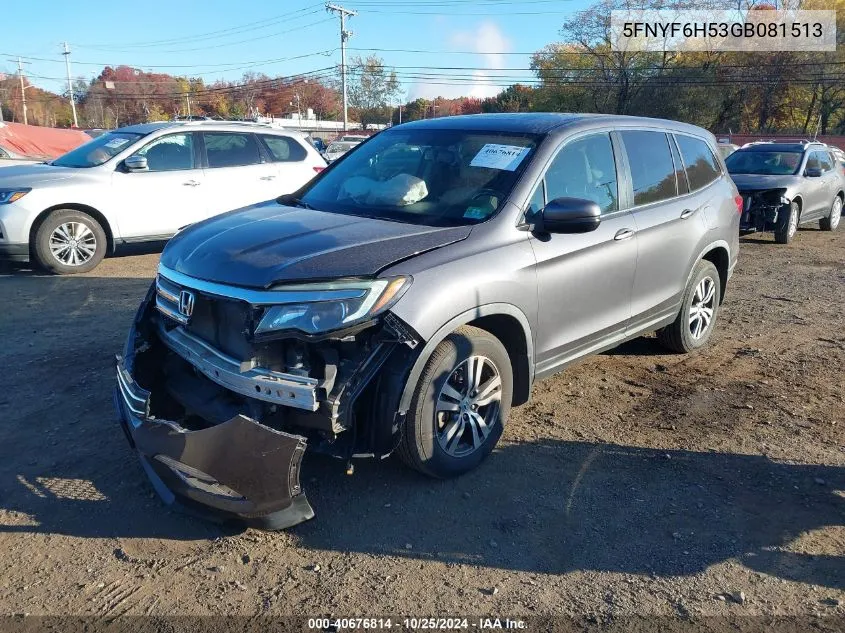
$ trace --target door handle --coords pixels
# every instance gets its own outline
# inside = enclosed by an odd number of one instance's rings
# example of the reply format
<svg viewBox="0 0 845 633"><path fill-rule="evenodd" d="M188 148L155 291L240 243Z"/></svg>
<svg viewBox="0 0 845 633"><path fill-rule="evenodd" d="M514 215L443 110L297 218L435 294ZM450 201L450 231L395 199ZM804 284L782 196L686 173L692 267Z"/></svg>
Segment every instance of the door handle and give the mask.
<svg viewBox="0 0 845 633"><path fill-rule="evenodd" d="M277 177L274 175L267 175L269 176L264 176L260 177L260 180L267 181L273 180Z"/></svg>
<svg viewBox="0 0 845 633"><path fill-rule="evenodd" d="M193 180L188 180L183 183L183 185L188 186L195 187L200 185L201 184L199 181Z"/></svg>
<svg viewBox="0 0 845 633"><path fill-rule="evenodd" d="M696 213L698 209L697 208L695 209L686 209L681 213L680 218L682 219L686 219L690 217Z"/></svg>
<svg viewBox="0 0 845 633"><path fill-rule="evenodd" d="M618 231L614 236L614 240L619 241L625 240L629 239L635 235L635 231L631 229L626 228Z"/></svg>

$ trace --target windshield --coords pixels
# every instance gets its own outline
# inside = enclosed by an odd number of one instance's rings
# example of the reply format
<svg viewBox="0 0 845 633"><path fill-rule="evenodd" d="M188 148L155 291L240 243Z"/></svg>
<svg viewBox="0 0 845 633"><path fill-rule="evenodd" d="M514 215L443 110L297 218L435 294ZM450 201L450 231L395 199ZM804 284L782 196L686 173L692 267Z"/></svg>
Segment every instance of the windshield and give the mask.
<svg viewBox="0 0 845 633"><path fill-rule="evenodd" d="M51 164L55 166L77 168L87 168L101 165L128 147L142 137L142 134L126 132L113 132L101 135L85 144L55 159Z"/></svg>
<svg viewBox="0 0 845 633"><path fill-rule="evenodd" d="M747 150L738 150L726 158L726 164L730 174L781 175L792 175L796 173L800 165L802 156L801 152Z"/></svg>
<svg viewBox="0 0 845 633"><path fill-rule="evenodd" d="M307 189L300 202L319 210L435 226L445 226L475 224L492 217L502 205L531 159L542 137L537 135L453 130L409 129L382 133L351 153Z"/></svg>

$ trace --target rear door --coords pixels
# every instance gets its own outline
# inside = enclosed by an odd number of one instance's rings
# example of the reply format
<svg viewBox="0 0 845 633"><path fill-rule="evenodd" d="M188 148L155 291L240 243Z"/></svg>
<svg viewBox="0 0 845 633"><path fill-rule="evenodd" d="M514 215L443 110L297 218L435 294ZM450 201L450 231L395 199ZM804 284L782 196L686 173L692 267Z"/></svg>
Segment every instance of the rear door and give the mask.
<svg viewBox="0 0 845 633"><path fill-rule="evenodd" d="M276 134L258 134L259 138L264 146L267 155L274 168L276 196L294 192L314 177L325 164L314 151L310 152L296 139L288 135Z"/></svg>
<svg viewBox="0 0 845 633"><path fill-rule="evenodd" d="M617 151L608 132L591 132L565 142L549 165L532 198L528 215L538 212L548 202L556 198L571 197L593 200L602 208L601 223L595 231L579 234L534 234L531 241L537 262L539 313L536 346L538 374L549 373L562 364L622 337L630 315L630 299L636 264L637 242L634 221L630 213L619 206L619 179L617 173Z"/></svg>
<svg viewBox="0 0 845 633"><path fill-rule="evenodd" d="M274 198L279 195L277 186L278 172L274 165L266 159L256 135L248 131L205 131L201 133L203 142L208 186L205 188L209 215L214 215Z"/></svg>
<svg viewBox="0 0 845 633"><path fill-rule="evenodd" d="M142 147L132 155L146 156L148 167L146 171L128 172L120 166L114 173L112 179L113 208L117 210L122 238L162 238L171 236L180 229L206 215L205 176L199 165L199 156L196 146L196 136L190 131L159 136Z"/></svg>
<svg viewBox="0 0 845 633"><path fill-rule="evenodd" d="M679 136L689 164L685 171L672 136L661 130L625 130L619 132L631 178L626 194L636 224L638 239L638 256L631 303L632 315L629 331L641 330L676 313L684 289L691 264L708 229L707 216L710 199L713 194L701 172L708 172L718 164L704 141L695 137Z"/></svg>

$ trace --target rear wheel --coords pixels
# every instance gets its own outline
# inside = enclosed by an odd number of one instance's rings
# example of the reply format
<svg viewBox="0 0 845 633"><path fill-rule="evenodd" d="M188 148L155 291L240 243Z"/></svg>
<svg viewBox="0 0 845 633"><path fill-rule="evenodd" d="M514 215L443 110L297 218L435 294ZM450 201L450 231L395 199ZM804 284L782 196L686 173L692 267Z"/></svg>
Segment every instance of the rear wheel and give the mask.
<svg viewBox="0 0 845 633"><path fill-rule="evenodd" d="M418 381L402 434L398 454L407 465L430 476L444 478L460 475L478 466L491 452L500 438L509 413L512 394L512 369L507 351L499 340L487 331L470 326L462 326L441 342L431 355Z"/></svg>
<svg viewBox="0 0 845 633"><path fill-rule="evenodd" d="M66 209L52 212L42 223L36 233L33 249L36 262L47 271L57 274L70 274L88 272L97 266L106 254L107 240L103 228L93 217L81 211Z"/></svg>
<svg viewBox="0 0 845 633"><path fill-rule="evenodd" d="M796 234L798 226L800 214L800 207L797 202L792 202L789 207L788 214L784 219L778 218L778 226L775 231L774 235L776 243L788 244Z"/></svg>
<svg viewBox="0 0 845 633"><path fill-rule="evenodd" d="M819 224L821 230L828 231L832 231L836 230L840 222L843 206L842 198L837 195L832 203L830 213L828 217L820 219Z"/></svg>
<svg viewBox="0 0 845 633"><path fill-rule="evenodd" d="M718 313L721 294L721 283L718 271L713 263L707 260L700 260L696 267L684 293L680 312L674 322L657 333L659 342L669 350L680 353L687 353L706 345L712 334Z"/></svg>

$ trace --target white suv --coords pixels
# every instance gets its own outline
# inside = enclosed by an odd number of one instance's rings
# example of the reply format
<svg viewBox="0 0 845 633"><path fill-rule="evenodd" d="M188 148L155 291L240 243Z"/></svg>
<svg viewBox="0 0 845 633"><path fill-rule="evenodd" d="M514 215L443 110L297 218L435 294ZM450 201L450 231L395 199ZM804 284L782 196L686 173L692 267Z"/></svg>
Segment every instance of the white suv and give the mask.
<svg viewBox="0 0 845 633"><path fill-rule="evenodd" d="M161 122L125 127L100 136L49 163L8 167L0 170L0 256L21 261L32 259L53 273L66 274L89 271L122 243L165 240L186 226L215 215L296 191L327 165L302 132L280 130L261 124L198 121L194 122Z"/></svg>

